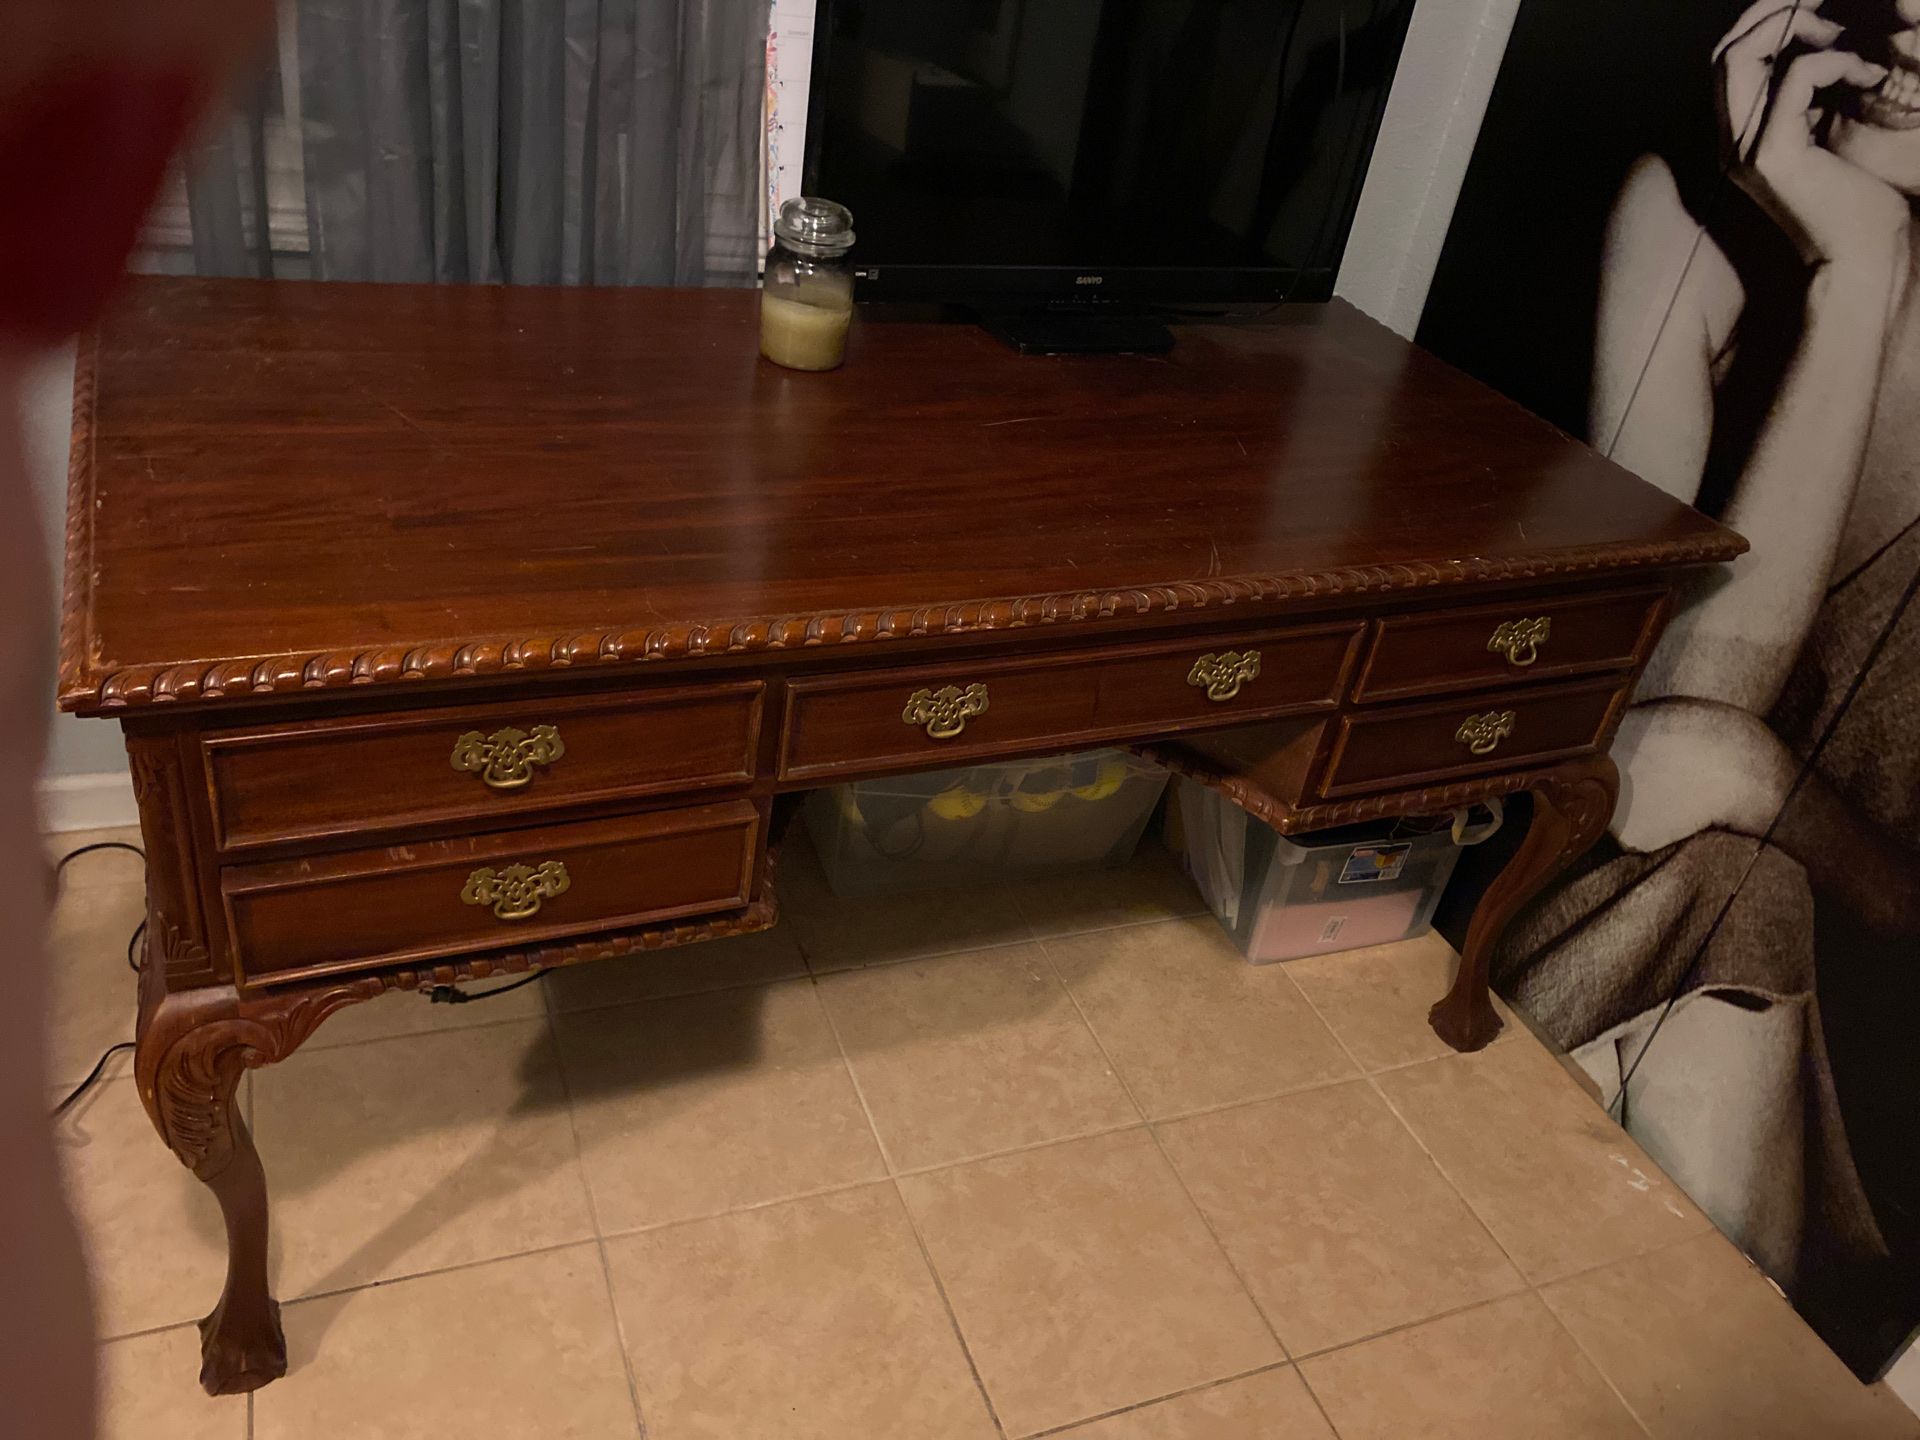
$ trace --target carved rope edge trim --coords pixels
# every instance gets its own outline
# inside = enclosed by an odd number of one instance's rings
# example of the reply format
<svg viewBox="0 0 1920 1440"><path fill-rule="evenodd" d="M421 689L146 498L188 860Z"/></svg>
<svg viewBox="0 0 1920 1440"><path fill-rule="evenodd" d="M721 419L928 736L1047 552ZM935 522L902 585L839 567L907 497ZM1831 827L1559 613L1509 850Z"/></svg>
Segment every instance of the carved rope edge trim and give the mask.
<svg viewBox="0 0 1920 1440"><path fill-rule="evenodd" d="M90 682L90 645L86 630L92 569L93 462L98 370L98 333L89 332L77 341L72 400L58 678L62 695Z"/></svg>
<svg viewBox="0 0 1920 1440"><path fill-rule="evenodd" d="M1744 540L1728 531L1680 542L1598 546L1543 559L1470 559L1282 573L1119 590L1066 592L899 609L668 625L648 630L609 630L515 640L440 640L407 647L314 653L124 668L96 680L70 634L63 642L61 703L68 709L118 710L134 706L425 680L444 680L562 668L812 649L905 638L1090 622L1231 605L1418 590L1450 585L1551 578L1598 570L1686 567L1730 560L1748 549ZM84 549L86 520L69 501L68 631L78 630L75 544ZM76 468L73 485L90 484Z"/></svg>

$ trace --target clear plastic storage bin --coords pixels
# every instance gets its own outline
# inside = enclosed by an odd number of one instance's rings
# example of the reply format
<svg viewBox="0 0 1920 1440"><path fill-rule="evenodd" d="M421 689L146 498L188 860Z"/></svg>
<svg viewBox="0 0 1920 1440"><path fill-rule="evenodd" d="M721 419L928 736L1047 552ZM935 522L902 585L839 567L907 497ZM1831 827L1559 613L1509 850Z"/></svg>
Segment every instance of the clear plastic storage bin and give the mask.
<svg viewBox="0 0 1920 1440"><path fill-rule="evenodd" d="M991 764L838 786L811 793L804 806L807 826L834 892L850 896L992 883L1061 869L1124 864L1132 855L1168 780L1165 772L1123 751L1106 750L1070 756Z"/></svg>
<svg viewBox="0 0 1920 1440"><path fill-rule="evenodd" d="M1187 868L1210 907L1250 961L1260 964L1392 942L1426 932L1464 845L1485 840L1499 828L1501 816L1496 801L1491 822L1469 826L1466 811L1449 820L1390 820L1291 837L1282 836L1208 788L1182 779L1176 792Z"/></svg>

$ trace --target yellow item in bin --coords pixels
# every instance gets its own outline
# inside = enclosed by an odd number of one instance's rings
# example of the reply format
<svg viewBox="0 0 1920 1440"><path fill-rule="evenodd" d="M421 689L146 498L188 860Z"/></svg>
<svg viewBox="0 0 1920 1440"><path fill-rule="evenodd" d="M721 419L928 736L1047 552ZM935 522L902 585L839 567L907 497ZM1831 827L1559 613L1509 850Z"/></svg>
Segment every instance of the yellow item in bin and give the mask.
<svg viewBox="0 0 1920 1440"><path fill-rule="evenodd" d="M1126 760L1115 758L1106 758L1099 763L1095 780L1087 785L1076 788L1071 793L1078 799L1092 801L1107 799L1116 794L1132 773Z"/></svg>
<svg viewBox="0 0 1920 1440"><path fill-rule="evenodd" d="M1095 769L1094 778L1085 785L1037 790L1015 788L1006 799L1010 807L1024 814L1042 814L1067 796L1094 803L1116 795L1132 773L1126 757L1101 758ZM938 819L949 821L969 820L981 814L993 796L990 790L972 790L962 781L934 795L925 804L926 811ZM839 788L840 809L848 820L863 827L867 822L852 786ZM1071 767L1060 767L1063 773L1071 775Z"/></svg>
<svg viewBox="0 0 1920 1440"><path fill-rule="evenodd" d="M927 808L938 818L951 821L969 819L978 815L985 807L989 798L987 793L967 790L964 785L956 785L932 797L927 803Z"/></svg>
<svg viewBox="0 0 1920 1440"><path fill-rule="evenodd" d="M1023 813L1033 814L1045 812L1067 795L1088 802L1103 800L1115 795L1128 778L1130 771L1126 760L1118 758L1105 758L1098 763L1094 779L1085 785L1044 791L1015 790L1009 798L1010 806Z"/></svg>
<svg viewBox="0 0 1920 1440"><path fill-rule="evenodd" d="M1123 862L1130 855L1166 783L1165 773L1124 752L1110 750L1081 755L978 764L961 769L846 784L817 792L805 802L806 821L834 892L851 895L998 882L1038 871Z"/></svg>
<svg viewBox="0 0 1920 1440"><path fill-rule="evenodd" d="M1008 804L1014 810L1024 814L1039 814L1051 809L1067 792L1063 789L1044 791L1029 791L1015 788L1008 797Z"/></svg>

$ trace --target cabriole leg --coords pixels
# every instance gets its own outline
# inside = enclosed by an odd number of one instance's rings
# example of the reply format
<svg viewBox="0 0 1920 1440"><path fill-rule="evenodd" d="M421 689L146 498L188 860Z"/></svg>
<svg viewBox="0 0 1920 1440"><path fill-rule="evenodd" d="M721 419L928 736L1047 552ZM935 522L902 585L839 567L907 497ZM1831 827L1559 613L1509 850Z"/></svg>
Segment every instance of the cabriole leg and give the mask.
<svg viewBox="0 0 1920 1440"><path fill-rule="evenodd" d="M162 1139L215 1195L223 1214L228 1241L228 1272L220 1300L200 1325L202 1340L201 1384L212 1395L253 1391L285 1373L288 1362L277 1303L270 1293L267 1270L269 1212L264 1170L239 1107L238 1085L246 1069L284 1059L335 1009L380 992L378 981L274 993L261 998L243 998L230 986L157 994L158 967L149 965L143 975L143 996L136 1048L136 1075L142 1099Z"/></svg>
<svg viewBox="0 0 1920 1440"><path fill-rule="evenodd" d="M1535 807L1531 826L1518 850L1489 887L1471 918L1458 972L1450 992L1431 1008L1429 1020L1437 1035L1457 1051L1477 1051L1492 1041L1502 1028L1489 996L1489 969L1492 952L1504 930L1517 911L1596 841L1612 817L1618 790L1618 773L1612 760L1603 755L1569 762L1531 787Z"/></svg>

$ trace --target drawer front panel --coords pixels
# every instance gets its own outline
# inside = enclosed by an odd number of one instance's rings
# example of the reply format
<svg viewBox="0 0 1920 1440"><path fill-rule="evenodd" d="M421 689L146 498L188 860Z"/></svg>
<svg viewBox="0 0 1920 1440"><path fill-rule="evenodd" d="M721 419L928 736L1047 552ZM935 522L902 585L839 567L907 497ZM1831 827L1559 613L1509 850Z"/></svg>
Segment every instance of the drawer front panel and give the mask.
<svg viewBox="0 0 1920 1440"><path fill-rule="evenodd" d="M1321 794L1329 798L1367 791L1429 784L1466 776L1567 758L1597 750L1631 687L1613 680L1461 698L1447 703L1398 707L1342 715Z"/></svg>
<svg viewBox="0 0 1920 1440"><path fill-rule="evenodd" d="M930 768L1085 733L1093 721L1094 675L1087 666L987 662L979 665L876 672L856 678L790 682L780 772L783 779L830 777L843 771L895 764L900 768Z"/></svg>
<svg viewBox="0 0 1920 1440"><path fill-rule="evenodd" d="M1544 601L1520 601L1502 607L1383 619L1355 692L1359 700L1377 700L1427 695L1509 682L1631 668L1641 658L1656 629L1665 592L1658 590Z"/></svg>
<svg viewBox="0 0 1920 1440"><path fill-rule="evenodd" d="M1365 628L1358 621L1307 631L1263 632L1211 643L1193 642L1116 656L1099 666L1095 709L1096 726L1173 729L1227 723L1335 707Z"/></svg>
<svg viewBox="0 0 1920 1440"><path fill-rule="evenodd" d="M237 974L256 983L311 978L476 951L520 946L740 907L748 902L762 823L760 809L745 800L687 810L462 837L225 869L222 886Z"/></svg>
<svg viewBox="0 0 1920 1440"><path fill-rule="evenodd" d="M780 766L782 780L829 779L841 773L882 768L932 768L998 754L1239 723L1295 712L1334 709L1363 629L1359 621L1304 630L1247 632L1210 639L1137 645L1049 658L884 671L791 682Z"/></svg>
<svg viewBox="0 0 1920 1440"><path fill-rule="evenodd" d="M454 821L487 821L571 805L746 782L751 779L764 687L750 682L708 688L440 710L345 721L316 721L217 733L202 741L217 838L227 852L276 842Z"/></svg>

